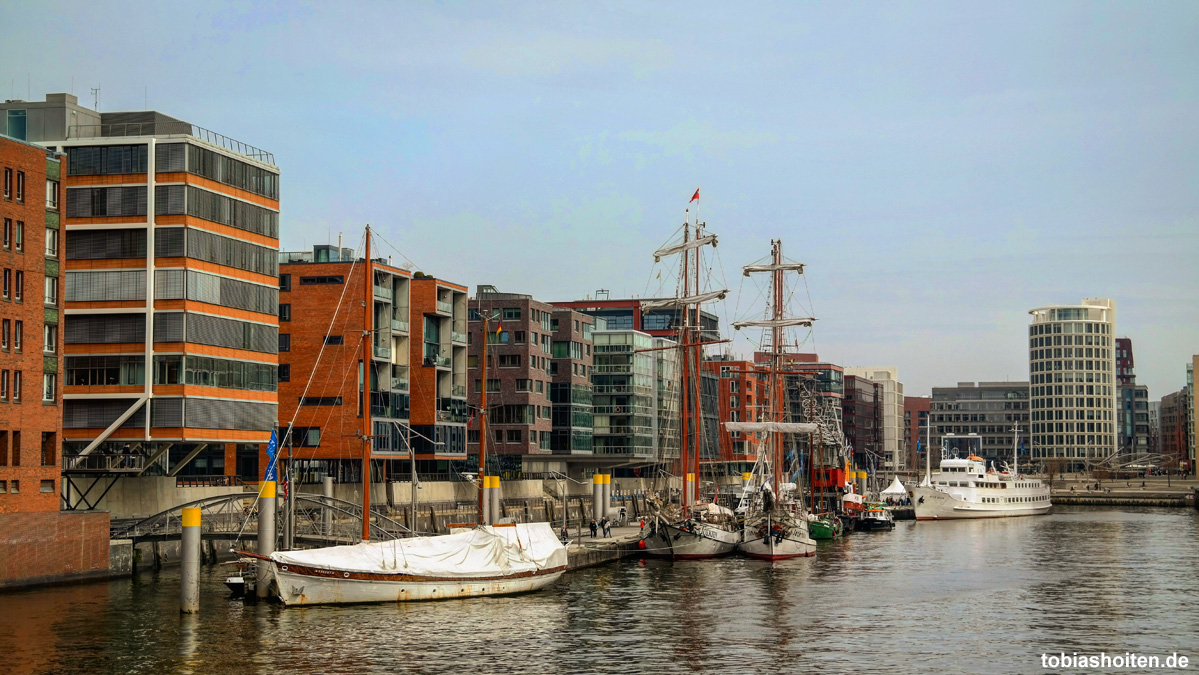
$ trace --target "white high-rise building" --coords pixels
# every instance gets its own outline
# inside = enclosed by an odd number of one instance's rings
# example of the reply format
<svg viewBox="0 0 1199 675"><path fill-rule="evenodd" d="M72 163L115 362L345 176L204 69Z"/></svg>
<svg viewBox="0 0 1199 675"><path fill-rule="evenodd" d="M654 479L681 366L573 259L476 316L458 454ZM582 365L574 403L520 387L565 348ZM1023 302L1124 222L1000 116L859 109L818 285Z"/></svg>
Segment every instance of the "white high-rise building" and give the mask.
<svg viewBox="0 0 1199 675"><path fill-rule="evenodd" d="M1116 451L1115 302L1109 299L1084 299L1081 304L1048 306L1031 310L1032 320L1029 330L1031 426L1031 454L1033 461L1061 460L1066 463L1064 470L1082 470L1113 455Z"/></svg>
<svg viewBox="0 0 1199 675"><path fill-rule="evenodd" d="M881 399L882 447L884 458L883 470L901 472L906 470L906 453L903 447L904 401L903 384L898 381L897 368L893 366L882 367L845 367L844 375L865 378L882 385L882 395Z"/></svg>

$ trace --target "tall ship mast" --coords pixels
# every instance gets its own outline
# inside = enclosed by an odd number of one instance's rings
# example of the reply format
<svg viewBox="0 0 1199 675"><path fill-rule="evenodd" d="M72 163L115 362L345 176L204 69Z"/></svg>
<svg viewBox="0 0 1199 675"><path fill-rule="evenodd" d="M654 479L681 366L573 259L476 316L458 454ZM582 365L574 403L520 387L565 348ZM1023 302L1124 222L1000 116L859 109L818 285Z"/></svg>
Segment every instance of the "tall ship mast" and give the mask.
<svg viewBox="0 0 1199 675"><path fill-rule="evenodd" d="M816 318L786 315L785 274L803 274L804 264L784 261L781 240L772 240L770 263L746 265L742 270L746 276L759 273L770 275L769 314L763 319L733 322L734 329L757 328L763 329L763 342L770 340L770 360L767 368L759 372L766 377L767 405L760 422L725 422L728 431L754 434L760 439L758 459L750 483L746 488L749 501L739 550L752 557L775 560L814 555L816 544L810 537L808 517L798 482L784 481L785 440L799 434L816 435L821 433L819 425L809 422L793 422L790 417L784 367L785 331L790 328L811 327Z"/></svg>
<svg viewBox="0 0 1199 675"><path fill-rule="evenodd" d="M678 296L672 298L642 301L642 311L669 308L676 309L681 319L676 346L680 355L680 419L682 488L678 507L671 503L660 504L653 516L644 539L648 554L674 558L711 558L732 552L740 537L733 512L715 503L701 501L699 473L701 450L704 435L701 396L703 348L706 343L700 320L702 304L725 298L728 289L704 290L701 281L702 253L706 246L717 246L717 235L706 233L706 224L699 221L698 214L693 227L689 218L682 226L682 241L662 247L653 254L656 262L668 256L680 255ZM691 201L699 200L698 189Z"/></svg>

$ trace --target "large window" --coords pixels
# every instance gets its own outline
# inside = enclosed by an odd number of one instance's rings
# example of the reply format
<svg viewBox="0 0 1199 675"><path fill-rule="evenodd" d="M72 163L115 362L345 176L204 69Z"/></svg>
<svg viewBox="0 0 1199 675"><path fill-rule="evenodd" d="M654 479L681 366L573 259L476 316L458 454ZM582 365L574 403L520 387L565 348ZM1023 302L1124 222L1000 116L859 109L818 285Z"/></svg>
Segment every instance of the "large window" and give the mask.
<svg viewBox="0 0 1199 675"><path fill-rule="evenodd" d="M51 306L57 306L57 291L58 277L48 276L44 278L44 304Z"/></svg>
<svg viewBox="0 0 1199 675"><path fill-rule="evenodd" d="M46 227L45 246L45 255L48 257L58 257L58 231L57 229Z"/></svg>

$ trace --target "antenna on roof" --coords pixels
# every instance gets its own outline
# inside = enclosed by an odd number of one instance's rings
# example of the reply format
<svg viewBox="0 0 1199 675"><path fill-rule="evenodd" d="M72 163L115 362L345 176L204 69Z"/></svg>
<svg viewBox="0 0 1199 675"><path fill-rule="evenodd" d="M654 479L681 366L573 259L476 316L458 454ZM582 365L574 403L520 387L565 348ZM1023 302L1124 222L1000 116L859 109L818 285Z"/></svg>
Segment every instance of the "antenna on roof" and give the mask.
<svg viewBox="0 0 1199 675"><path fill-rule="evenodd" d="M100 87L99 85L94 88L89 88L93 96L93 109L97 112L99 112Z"/></svg>

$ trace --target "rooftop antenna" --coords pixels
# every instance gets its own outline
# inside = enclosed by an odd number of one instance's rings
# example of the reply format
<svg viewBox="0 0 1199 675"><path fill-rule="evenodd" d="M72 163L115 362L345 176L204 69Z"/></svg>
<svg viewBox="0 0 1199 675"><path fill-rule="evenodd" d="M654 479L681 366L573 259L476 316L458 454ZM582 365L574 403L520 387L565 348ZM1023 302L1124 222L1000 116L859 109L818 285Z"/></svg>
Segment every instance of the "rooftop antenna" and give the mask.
<svg viewBox="0 0 1199 675"><path fill-rule="evenodd" d="M93 96L93 109L97 112L99 112L100 87L99 85L94 88L89 88Z"/></svg>

